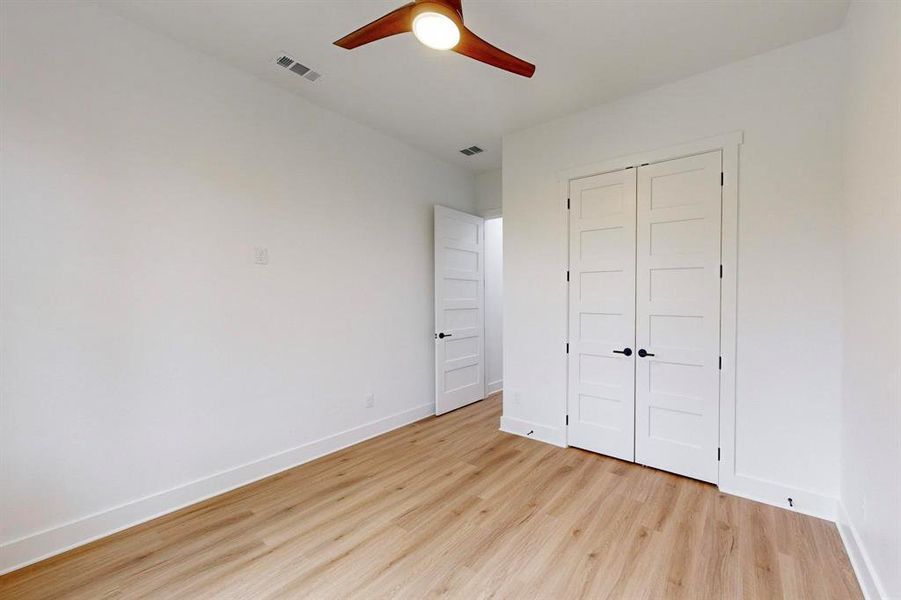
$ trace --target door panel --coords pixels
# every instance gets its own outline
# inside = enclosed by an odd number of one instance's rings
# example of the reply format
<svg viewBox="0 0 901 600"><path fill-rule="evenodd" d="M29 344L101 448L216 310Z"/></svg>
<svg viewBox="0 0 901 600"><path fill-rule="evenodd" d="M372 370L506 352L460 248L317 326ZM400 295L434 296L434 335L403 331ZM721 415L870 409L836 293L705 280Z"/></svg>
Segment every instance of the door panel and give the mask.
<svg viewBox="0 0 901 600"><path fill-rule="evenodd" d="M636 346L650 355L636 358L635 398L636 402L635 433L636 459L639 463L710 482L717 482L719 382L720 256L721 218L721 151L641 167L637 169Z"/></svg>
<svg viewBox="0 0 901 600"><path fill-rule="evenodd" d="M445 207L435 206L435 275L436 413L441 414L484 398L484 219Z"/></svg>
<svg viewBox="0 0 901 600"><path fill-rule="evenodd" d="M634 460L634 357L613 352L629 348L634 351L636 174L634 170L626 170L570 181L570 253L568 397L568 444L627 460Z"/></svg>

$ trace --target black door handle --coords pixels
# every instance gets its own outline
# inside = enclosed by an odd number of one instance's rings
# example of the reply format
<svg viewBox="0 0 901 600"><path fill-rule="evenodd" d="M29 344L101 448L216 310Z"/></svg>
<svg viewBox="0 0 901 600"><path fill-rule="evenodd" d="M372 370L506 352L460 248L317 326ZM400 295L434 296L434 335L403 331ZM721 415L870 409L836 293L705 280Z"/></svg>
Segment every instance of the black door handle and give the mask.
<svg viewBox="0 0 901 600"><path fill-rule="evenodd" d="M656 355L655 354L647 352L644 348L638 350L638 356L643 358L648 356L652 357Z"/></svg>
<svg viewBox="0 0 901 600"><path fill-rule="evenodd" d="M617 353L622 354L628 357L632 355L632 349L627 347L623 350L614 350L613 353Z"/></svg>
<svg viewBox="0 0 901 600"><path fill-rule="evenodd" d="M446 337L452 337L452 334L446 334L442 332L438 334L438 338L441 339L445 338Z"/></svg>

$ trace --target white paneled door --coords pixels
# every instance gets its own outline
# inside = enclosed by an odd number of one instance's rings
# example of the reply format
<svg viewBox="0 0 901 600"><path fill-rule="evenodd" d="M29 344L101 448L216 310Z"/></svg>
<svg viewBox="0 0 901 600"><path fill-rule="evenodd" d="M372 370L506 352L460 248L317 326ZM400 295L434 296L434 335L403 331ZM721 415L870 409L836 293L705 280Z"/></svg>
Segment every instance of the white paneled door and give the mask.
<svg viewBox="0 0 901 600"><path fill-rule="evenodd" d="M570 256L568 441L572 445L710 482L717 482L718 469L722 160L718 151L570 181Z"/></svg>
<svg viewBox="0 0 901 600"><path fill-rule="evenodd" d="M434 214L435 276L436 413L441 414L482 399L484 394L484 220L479 217L437 205Z"/></svg>
<svg viewBox="0 0 901 600"><path fill-rule="evenodd" d="M717 482L719 383L721 214L722 172L721 151L645 166L638 168L636 315L636 462L710 482Z"/></svg>
<svg viewBox="0 0 901 600"><path fill-rule="evenodd" d="M634 394L636 175L632 169L570 181L570 261L568 411L569 419L568 444L630 461L634 460Z"/></svg>

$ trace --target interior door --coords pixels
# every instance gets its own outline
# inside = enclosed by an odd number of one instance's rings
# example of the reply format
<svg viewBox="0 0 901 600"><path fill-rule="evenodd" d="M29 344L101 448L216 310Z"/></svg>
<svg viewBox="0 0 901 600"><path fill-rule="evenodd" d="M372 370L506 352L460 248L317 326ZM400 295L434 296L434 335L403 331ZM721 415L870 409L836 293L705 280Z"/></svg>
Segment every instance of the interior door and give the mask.
<svg viewBox="0 0 901 600"><path fill-rule="evenodd" d="M568 444L630 461L634 460L634 389L636 177L634 168L570 181L569 237L570 251L568 397Z"/></svg>
<svg viewBox="0 0 901 600"><path fill-rule="evenodd" d="M637 199L636 408L636 459L639 463L710 482L717 482L719 372L722 161L720 151L640 167L637 171L638 182Z"/></svg>
<svg viewBox="0 0 901 600"><path fill-rule="evenodd" d="M484 220L479 217L436 205L434 218L435 270L435 299L436 413L441 414L484 398Z"/></svg>

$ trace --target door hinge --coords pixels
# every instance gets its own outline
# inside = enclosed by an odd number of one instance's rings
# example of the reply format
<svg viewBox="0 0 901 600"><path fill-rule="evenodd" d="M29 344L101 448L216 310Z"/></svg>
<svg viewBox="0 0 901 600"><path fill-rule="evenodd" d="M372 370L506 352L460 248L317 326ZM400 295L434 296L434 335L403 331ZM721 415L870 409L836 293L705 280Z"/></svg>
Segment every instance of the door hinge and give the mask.
<svg viewBox="0 0 901 600"><path fill-rule="evenodd" d="M718 367L721 371L722 367L722 358L723 357L719 356L719 363Z"/></svg>
<svg viewBox="0 0 901 600"><path fill-rule="evenodd" d="M569 282L570 280L570 272L568 269L566 272L566 281Z"/></svg>
<svg viewBox="0 0 901 600"><path fill-rule="evenodd" d="M649 166L650 163L643 163L639 165L640 167Z"/></svg>
<svg viewBox="0 0 901 600"><path fill-rule="evenodd" d="M569 415L566 415L566 424L568 427L569 421Z"/></svg>
<svg viewBox="0 0 901 600"><path fill-rule="evenodd" d="M724 174L725 173L721 172L721 187L724 186Z"/></svg>
<svg viewBox="0 0 901 600"><path fill-rule="evenodd" d="M570 208L570 204L571 202L570 198L567 198L567 200L566 207L568 211Z"/></svg>
<svg viewBox="0 0 901 600"><path fill-rule="evenodd" d="M723 277L723 266L724 265L720 264L719 269L719 275L722 280Z"/></svg>
<svg viewBox="0 0 901 600"><path fill-rule="evenodd" d="M721 448L718 447L717 452L717 461L721 461Z"/></svg>
<svg viewBox="0 0 901 600"><path fill-rule="evenodd" d="M566 354L569 354L569 343L566 343Z"/></svg>

